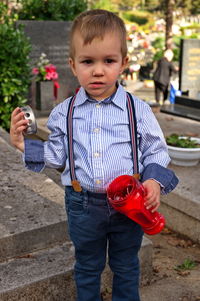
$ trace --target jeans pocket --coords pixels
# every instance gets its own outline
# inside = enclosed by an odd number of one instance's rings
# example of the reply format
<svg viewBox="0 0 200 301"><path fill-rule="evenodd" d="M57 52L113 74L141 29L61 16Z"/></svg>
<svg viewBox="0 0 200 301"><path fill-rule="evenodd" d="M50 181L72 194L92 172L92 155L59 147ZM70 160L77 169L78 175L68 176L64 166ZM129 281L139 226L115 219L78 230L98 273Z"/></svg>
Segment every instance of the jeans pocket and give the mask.
<svg viewBox="0 0 200 301"><path fill-rule="evenodd" d="M67 213L70 215L79 216L83 215L85 213L87 206L87 202L84 198L80 193L72 192L71 193L66 195L65 200Z"/></svg>

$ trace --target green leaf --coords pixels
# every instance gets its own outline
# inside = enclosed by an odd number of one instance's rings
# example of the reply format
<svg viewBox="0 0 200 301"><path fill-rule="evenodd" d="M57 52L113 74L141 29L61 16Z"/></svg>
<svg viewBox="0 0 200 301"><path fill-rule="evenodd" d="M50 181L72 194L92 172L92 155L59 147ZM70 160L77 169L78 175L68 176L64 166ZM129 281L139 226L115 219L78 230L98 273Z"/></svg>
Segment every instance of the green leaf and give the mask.
<svg viewBox="0 0 200 301"><path fill-rule="evenodd" d="M185 259L183 263L179 265L177 265L174 269L179 271L180 270L190 270L192 269L197 265L195 261L192 260L187 258L188 259Z"/></svg>
<svg viewBox="0 0 200 301"><path fill-rule="evenodd" d="M176 134L171 134L170 136L166 137L166 140L167 144L173 146L183 148L196 148L200 147L197 140L191 140L191 137L186 137L186 138Z"/></svg>

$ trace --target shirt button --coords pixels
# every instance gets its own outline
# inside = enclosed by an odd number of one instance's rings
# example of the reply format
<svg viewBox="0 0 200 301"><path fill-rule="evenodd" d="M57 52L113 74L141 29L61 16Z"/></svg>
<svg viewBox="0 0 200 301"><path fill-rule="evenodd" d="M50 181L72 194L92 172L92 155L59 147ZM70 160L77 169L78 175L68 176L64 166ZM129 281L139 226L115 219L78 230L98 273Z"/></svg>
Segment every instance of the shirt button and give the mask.
<svg viewBox="0 0 200 301"><path fill-rule="evenodd" d="M101 184L101 180L96 180L96 182L95 180L96 184Z"/></svg>
<svg viewBox="0 0 200 301"><path fill-rule="evenodd" d="M100 155L100 153L96 152L94 154L95 159L96 157L97 159Z"/></svg>
<svg viewBox="0 0 200 301"><path fill-rule="evenodd" d="M100 104L96 104L96 108L100 108L102 106Z"/></svg>
<svg viewBox="0 0 200 301"><path fill-rule="evenodd" d="M94 131L95 133L99 133L100 129L99 128L95 128Z"/></svg>

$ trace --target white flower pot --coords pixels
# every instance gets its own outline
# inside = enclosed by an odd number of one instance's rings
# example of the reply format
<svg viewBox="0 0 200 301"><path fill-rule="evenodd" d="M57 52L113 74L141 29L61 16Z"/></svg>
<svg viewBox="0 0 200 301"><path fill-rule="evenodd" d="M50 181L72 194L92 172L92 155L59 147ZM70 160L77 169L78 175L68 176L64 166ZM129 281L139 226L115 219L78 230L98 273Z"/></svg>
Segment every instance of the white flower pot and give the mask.
<svg viewBox="0 0 200 301"><path fill-rule="evenodd" d="M198 164L200 159L200 147L198 148L182 148L168 145L168 149L169 155L171 159L171 163L175 165L184 166L194 166ZM200 138L192 137L191 140L196 140L200 145Z"/></svg>

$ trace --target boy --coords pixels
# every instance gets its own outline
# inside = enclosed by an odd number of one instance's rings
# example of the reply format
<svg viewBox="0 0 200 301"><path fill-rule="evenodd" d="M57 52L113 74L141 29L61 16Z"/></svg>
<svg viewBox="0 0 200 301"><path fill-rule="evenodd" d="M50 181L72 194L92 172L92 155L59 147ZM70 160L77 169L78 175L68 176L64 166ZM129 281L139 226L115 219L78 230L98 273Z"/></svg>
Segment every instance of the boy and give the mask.
<svg viewBox="0 0 200 301"><path fill-rule="evenodd" d="M13 111L11 121L11 142L25 154L25 161L27 168L36 171L40 171L46 166L56 168L65 167L61 176L62 182L66 187L66 208L68 216L68 227L70 235L75 247L76 262L75 267L75 277L78 301L100 301L100 278L105 265L108 244L109 264L114 274L112 296L112 301L139 301L139 273L138 252L140 248L143 235L141 227L133 221L111 208L106 197L106 188L113 179L122 174L132 175L136 169L133 163L131 140L127 104L127 95L122 86L117 83L118 77L123 71L127 63L126 31L123 21L113 13L103 10L92 10L83 13L77 17L73 24L71 35L70 54L69 63L74 74L78 79L81 87L75 96L70 101L74 105L69 109L69 98L54 108L48 120L48 126L51 132L47 142L24 140L23 133L27 126L27 122L23 117L23 112L18 108ZM176 185L178 181L173 172L165 168L169 162L169 158L162 132L149 106L133 96L136 116L139 170L143 184L146 190L146 199L145 206L154 212L160 205L160 189L165 193L170 192Z"/></svg>

